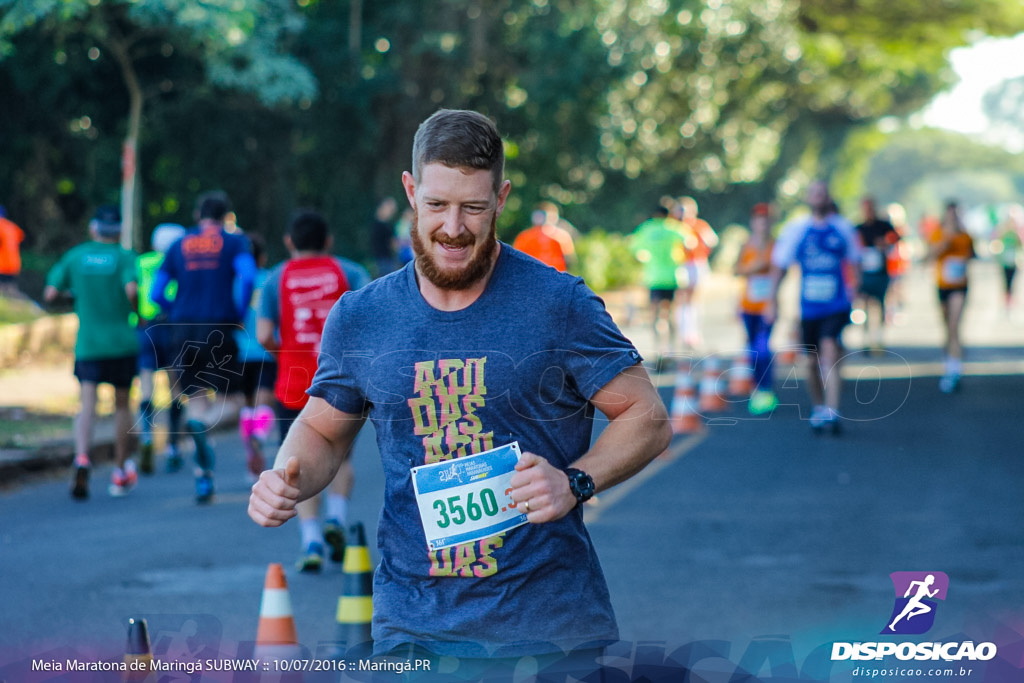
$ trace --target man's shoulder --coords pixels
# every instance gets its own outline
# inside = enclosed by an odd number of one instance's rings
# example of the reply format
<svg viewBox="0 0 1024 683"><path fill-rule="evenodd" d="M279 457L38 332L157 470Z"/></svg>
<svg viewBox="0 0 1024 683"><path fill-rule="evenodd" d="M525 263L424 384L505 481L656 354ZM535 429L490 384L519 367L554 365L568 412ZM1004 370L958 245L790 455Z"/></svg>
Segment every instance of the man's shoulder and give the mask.
<svg viewBox="0 0 1024 683"><path fill-rule="evenodd" d="M532 225L524 229L517 234L516 239L523 238L528 238L533 236L542 231L541 226Z"/></svg>
<svg viewBox="0 0 1024 683"><path fill-rule="evenodd" d="M285 260L270 268L264 281L264 286L275 286L280 280L281 276L289 262L289 260Z"/></svg>
<svg viewBox="0 0 1024 683"><path fill-rule="evenodd" d="M514 269L524 269L530 272L530 276L545 277L573 277L565 273L558 271L530 256L508 245L503 243L502 248L507 265L506 267Z"/></svg>
<svg viewBox="0 0 1024 683"><path fill-rule="evenodd" d="M389 309L393 308L401 291L406 287L407 270L414 265L410 262L406 266L369 282L362 287L351 290L345 294L345 299L350 305L373 306L387 305Z"/></svg>
<svg viewBox="0 0 1024 683"><path fill-rule="evenodd" d="M802 234L812 227L813 221L810 214L804 214L791 219L785 223L780 232L780 238L794 237Z"/></svg>
<svg viewBox="0 0 1024 683"><path fill-rule="evenodd" d="M345 274L351 290L360 289L370 282L371 278L368 270L360 264L350 259L340 256L333 257Z"/></svg>
<svg viewBox="0 0 1024 683"><path fill-rule="evenodd" d="M509 248L502 248L507 252L505 268L509 271L497 282L498 286L510 287L512 296L523 297L535 301L537 305L544 303L557 303L561 297L571 294L579 286L585 286L583 279L567 272L560 271L517 250Z"/></svg>
<svg viewBox="0 0 1024 683"><path fill-rule="evenodd" d="M854 240L856 233L856 229L850 221L844 217L838 214L834 214L828 217L828 225L836 230L845 238L849 240Z"/></svg>
<svg viewBox="0 0 1024 683"><path fill-rule="evenodd" d="M225 246L230 246L234 251L238 252L251 253L251 244L248 237L242 233L222 231L223 238Z"/></svg>

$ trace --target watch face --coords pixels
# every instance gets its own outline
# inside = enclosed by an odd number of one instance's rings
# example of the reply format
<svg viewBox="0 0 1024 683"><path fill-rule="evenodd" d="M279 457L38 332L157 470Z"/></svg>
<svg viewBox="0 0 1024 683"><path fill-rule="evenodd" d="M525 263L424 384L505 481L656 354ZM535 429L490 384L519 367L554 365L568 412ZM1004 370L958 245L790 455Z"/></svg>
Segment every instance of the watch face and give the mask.
<svg viewBox="0 0 1024 683"><path fill-rule="evenodd" d="M595 486L591 477L587 474L581 471L575 470L570 475L570 486L575 496L580 500L586 500L593 496Z"/></svg>
<svg viewBox="0 0 1024 683"><path fill-rule="evenodd" d="M595 490L595 486L592 480L589 476L585 475L579 479L581 479L580 483L580 487L583 494L588 497L592 496Z"/></svg>

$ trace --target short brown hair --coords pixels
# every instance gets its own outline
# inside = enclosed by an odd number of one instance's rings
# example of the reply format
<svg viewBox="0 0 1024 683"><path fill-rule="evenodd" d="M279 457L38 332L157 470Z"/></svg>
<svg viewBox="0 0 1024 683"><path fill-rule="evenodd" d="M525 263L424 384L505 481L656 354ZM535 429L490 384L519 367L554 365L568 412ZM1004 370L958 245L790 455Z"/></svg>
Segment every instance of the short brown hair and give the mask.
<svg viewBox="0 0 1024 683"><path fill-rule="evenodd" d="M498 193L503 180L504 162L503 143L496 127L490 119L475 111L442 109L436 112L420 125L414 139L412 161L414 179L418 181L421 177L422 168L429 163L440 163L453 168L469 168L489 171L492 175L494 192Z"/></svg>

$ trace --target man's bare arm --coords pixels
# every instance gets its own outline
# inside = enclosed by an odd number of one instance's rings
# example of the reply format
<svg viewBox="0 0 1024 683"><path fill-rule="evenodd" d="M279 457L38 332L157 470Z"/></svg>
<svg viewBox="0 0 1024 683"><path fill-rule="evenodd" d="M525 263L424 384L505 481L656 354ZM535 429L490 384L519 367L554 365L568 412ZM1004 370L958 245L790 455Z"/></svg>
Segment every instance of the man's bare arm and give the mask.
<svg viewBox="0 0 1024 683"><path fill-rule="evenodd" d="M312 397L292 426L276 457L274 469L264 471L252 489L248 511L251 518L262 526L279 526L296 514L295 504L320 492L332 481L340 466L349 456L354 441L365 420L362 416L345 413L334 408L323 399Z"/></svg>
<svg viewBox="0 0 1024 683"><path fill-rule="evenodd" d="M633 476L668 447L672 435L665 407L645 370L638 364L623 371L593 396L591 402L608 417L610 422L589 451L571 465L592 476L597 491L602 491ZM576 500L569 488L567 475L538 454L523 453L512 481L512 498L518 502L529 501L528 519L535 524L560 519L577 505Z"/></svg>

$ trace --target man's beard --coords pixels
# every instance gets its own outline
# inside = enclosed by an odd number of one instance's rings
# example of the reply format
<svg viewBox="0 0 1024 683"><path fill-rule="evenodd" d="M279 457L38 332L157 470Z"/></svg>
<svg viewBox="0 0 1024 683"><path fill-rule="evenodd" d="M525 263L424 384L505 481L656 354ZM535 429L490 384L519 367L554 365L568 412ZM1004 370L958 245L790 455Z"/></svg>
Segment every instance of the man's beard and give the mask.
<svg viewBox="0 0 1024 683"><path fill-rule="evenodd" d="M491 267L491 260L497 246L496 233L496 215L492 215L490 229L488 233L477 238L467 231L453 238L441 232L436 232L432 235L422 236L418 230L418 213L414 213L410 229L410 236L419 272L436 287L443 290L452 291L464 290L486 277ZM423 243L423 238L439 244L458 248L465 247L476 248L467 266L457 269L443 269Z"/></svg>

